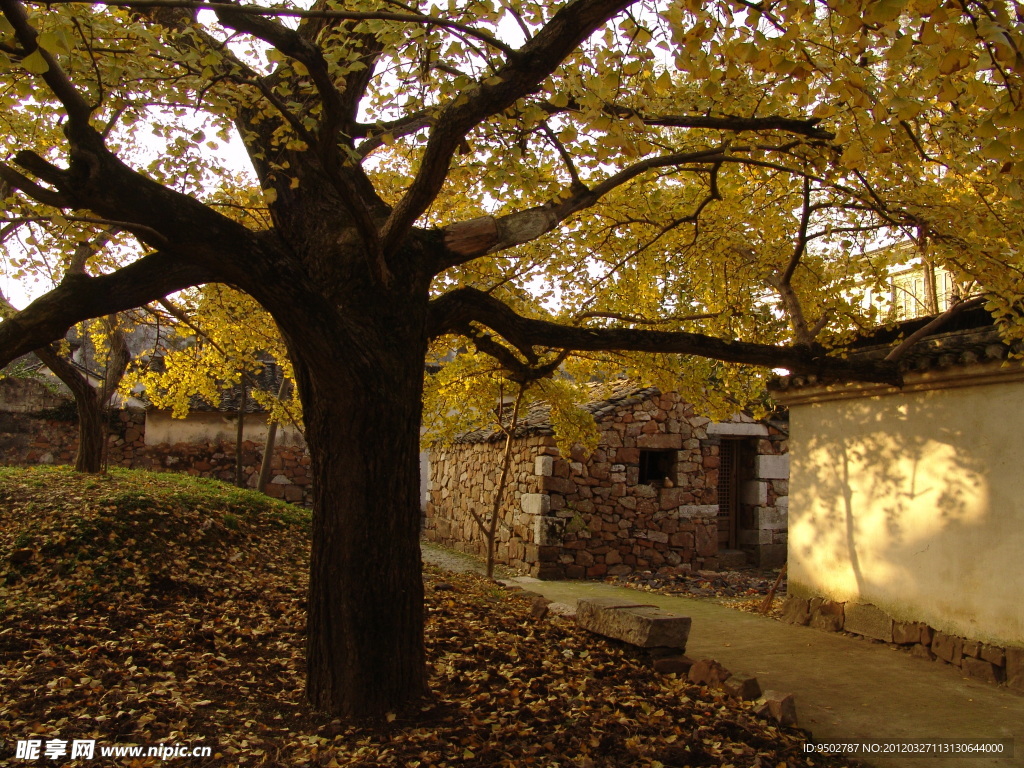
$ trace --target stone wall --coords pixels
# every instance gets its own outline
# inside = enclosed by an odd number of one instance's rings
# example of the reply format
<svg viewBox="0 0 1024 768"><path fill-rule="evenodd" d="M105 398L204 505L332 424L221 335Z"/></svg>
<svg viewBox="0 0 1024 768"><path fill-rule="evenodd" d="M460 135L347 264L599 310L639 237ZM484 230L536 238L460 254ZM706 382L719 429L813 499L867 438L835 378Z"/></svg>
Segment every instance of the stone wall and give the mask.
<svg viewBox="0 0 1024 768"><path fill-rule="evenodd" d="M746 553L751 564L763 567L777 567L787 560L788 547L789 477L788 437L770 425L738 422L708 424L709 444L723 440L743 440L749 448L743 455L742 479L739 496L739 519L737 546ZM757 434L736 435L736 429L758 427Z"/></svg>
<svg viewBox="0 0 1024 768"><path fill-rule="evenodd" d="M1024 693L1024 648L988 643L942 632L923 622L902 622L894 619L874 605L854 602L837 602L818 597L807 598L791 595L783 605L783 620L789 623L805 625L828 631L843 631L894 645L907 650L916 657L945 663L960 669L964 676L994 684L1004 683L1011 688Z"/></svg>
<svg viewBox="0 0 1024 768"><path fill-rule="evenodd" d="M512 482L503 505L496 560L541 578L597 578L643 570L678 569L714 569L734 563L722 563L718 531L718 482L722 440L742 440L749 465L745 467L737 513L738 537L753 564L773 565L785 559L786 480L779 476L786 467L786 437L776 429L739 417L732 423L713 424L673 393L628 399L598 416L602 431L599 447L591 456L561 457L550 436L538 435L517 440ZM427 539L480 555L486 549L469 510L488 515L500 464L502 443L460 443L434 451L425 529ZM665 477L649 479L651 458L664 463Z"/></svg>
<svg viewBox="0 0 1024 768"><path fill-rule="evenodd" d="M146 415L141 411L118 411L111 415L107 454L107 466L185 473L234 483L236 450L234 441L145 445ZM61 408L67 415L60 419L47 414L0 413L0 463L5 465L68 464L73 462L77 447L77 426L73 419L73 408ZM272 478L267 488L267 494L293 503L310 505L310 486L309 457L301 445L276 446L272 464ZM263 446L248 440L243 442L243 472L249 488L257 485Z"/></svg>
<svg viewBox="0 0 1024 768"><path fill-rule="evenodd" d="M21 378L13 377L0 378L0 412L17 413L32 413L44 410L57 408L66 402L66 397L59 394L39 380L34 378Z"/></svg>
<svg viewBox="0 0 1024 768"><path fill-rule="evenodd" d="M503 442L482 442L478 443L462 443L433 450L430 457L430 479L423 533L428 540L482 557L486 556L486 539L473 517L472 511L483 519L489 519L498 482L504 449ZM523 499L537 495L539 480L535 473L535 456L550 438L533 437L519 440L515 443L512 462L500 514L500 523L496 538L496 561L529 572L537 561L534 531L530 526L530 518L523 513Z"/></svg>
<svg viewBox="0 0 1024 768"><path fill-rule="evenodd" d="M0 412L0 462L4 465L65 464L73 462L77 446L77 423L68 419L73 410L59 416L44 413L34 414L15 412Z"/></svg>

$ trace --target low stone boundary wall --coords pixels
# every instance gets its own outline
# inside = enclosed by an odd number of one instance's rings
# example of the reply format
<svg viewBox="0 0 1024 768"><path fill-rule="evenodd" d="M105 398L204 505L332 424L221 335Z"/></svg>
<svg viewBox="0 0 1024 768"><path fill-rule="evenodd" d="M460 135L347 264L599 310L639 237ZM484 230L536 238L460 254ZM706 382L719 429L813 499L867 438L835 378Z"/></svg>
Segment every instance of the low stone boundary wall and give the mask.
<svg viewBox="0 0 1024 768"><path fill-rule="evenodd" d="M782 620L788 623L808 626L827 631L844 631L907 649L914 656L928 660L940 661L958 668L968 677L993 684L1004 684L1017 691L1024 692L1024 648L998 646L941 632L922 622L903 622L895 620L876 606L864 603L836 602L817 597L805 598L790 595L782 606Z"/></svg>
<svg viewBox="0 0 1024 768"><path fill-rule="evenodd" d="M234 442L211 442L145 445L145 412L124 410L111 415L106 456L107 465L135 469L176 472L234 483L236 467L236 447ZM77 451L78 436L73 406L56 413L0 413L0 465L72 464ZM267 495L309 507L311 486L310 457L302 447L285 445L276 447L271 462L271 478L266 490ZM250 441L242 441L242 473L248 487L256 488L264 447Z"/></svg>

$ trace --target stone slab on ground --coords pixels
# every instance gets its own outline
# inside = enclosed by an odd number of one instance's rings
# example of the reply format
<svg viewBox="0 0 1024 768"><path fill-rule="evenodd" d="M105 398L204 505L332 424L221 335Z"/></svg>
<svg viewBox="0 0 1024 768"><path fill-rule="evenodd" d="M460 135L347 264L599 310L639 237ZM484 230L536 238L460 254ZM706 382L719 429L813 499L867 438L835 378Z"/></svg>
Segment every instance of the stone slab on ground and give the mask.
<svg viewBox="0 0 1024 768"><path fill-rule="evenodd" d="M698 685L703 685L716 687L731 677L731 672L718 662L712 659L702 659L694 664L690 669L687 676L689 681Z"/></svg>
<svg viewBox="0 0 1024 768"><path fill-rule="evenodd" d="M572 620L576 620L576 608L575 604L571 604L564 602L553 602L548 605L548 612L553 615L560 616L566 619Z"/></svg>
<svg viewBox="0 0 1024 768"><path fill-rule="evenodd" d="M992 684L996 684L1000 682L1002 677L1003 671L991 663L983 660L965 656L962 660L962 669L967 676Z"/></svg>
<svg viewBox="0 0 1024 768"><path fill-rule="evenodd" d="M844 626L844 603L817 599L810 601L810 617L809 626L816 629L835 632L842 630Z"/></svg>
<svg viewBox="0 0 1024 768"><path fill-rule="evenodd" d="M922 625L918 622L895 622L893 630L893 642L897 644L906 645L912 645L922 643Z"/></svg>
<svg viewBox="0 0 1024 768"><path fill-rule="evenodd" d="M653 665L654 670L661 674L674 674L686 676L695 662L691 659L683 655L662 657L654 660Z"/></svg>
<svg viewBox="0 0 1024 768"><path fill-rule="evenodd" d="M1024 693L1024 648L1007 648L1005 651L1007 684L1010 688Z"/></svg>
<svg viewBox="0 0 1024 768"><path fill-rule="evenodd" d="M1006 667L1006 653L1004 648L1000 647L983 644L980 651L980 658L993 664L1002 667Z"/></svg>
<svg viewBox="0 0 1024 768"><path fill-rule="evenodd" d="M809 601L805 598L790 596L784 601L782 608L782 620L790 624L803 625L807 625L810 620Z"/></svg>
<svg viewBox="0 0 1024 768"><path fill-rule="evenodd" d="M940 659L947 663L957 666L961 665L963 653L963 639L959 637L936 631L931 646L932 652Z"/></svg>
<svg viewBox="0 0 1024 768"><path fill-rule="evenodd" d="M536 619L542 619L548 614L550 605L552 601L540 595L536 595L531 602L531 616Z"/></svg>
<svg viewBox="0 0 1024 768"><path fill-rule="evenodd" d="M922 644L918 644L911 647L911 655L916 658L920 658L929 661L934 661L936 657L932 652L928 646Z"/></svg>
<svg viewBox="0 0 1024 768"><path fill-rule="evenodd" d="M685 649L691 626L691 619L651 605L614 598L588 598L579 600L577 604L577 624L586 630L643 648L666 647Z"/></svg>

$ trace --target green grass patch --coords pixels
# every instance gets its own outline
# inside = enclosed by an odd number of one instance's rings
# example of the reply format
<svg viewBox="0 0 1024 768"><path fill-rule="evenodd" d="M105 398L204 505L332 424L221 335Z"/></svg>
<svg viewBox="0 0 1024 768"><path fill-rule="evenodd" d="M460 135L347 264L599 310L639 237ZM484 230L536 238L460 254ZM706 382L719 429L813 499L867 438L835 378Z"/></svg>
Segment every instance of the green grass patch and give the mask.
<svg viewBox="0 0 1024 768"><path fill-rule="evenodd" d="M65 467L0 468L0 585L24 587L65 584L64 592L52 590L54 599L81 602L121 599L127 592L154 583L189 583L199 576L221 583L237 571L240 563L272 562L282 550L288 549L292 563L305 558L309 546L310 512L247 489L179 474L117 469L102 475L81 474Z"/></svg>

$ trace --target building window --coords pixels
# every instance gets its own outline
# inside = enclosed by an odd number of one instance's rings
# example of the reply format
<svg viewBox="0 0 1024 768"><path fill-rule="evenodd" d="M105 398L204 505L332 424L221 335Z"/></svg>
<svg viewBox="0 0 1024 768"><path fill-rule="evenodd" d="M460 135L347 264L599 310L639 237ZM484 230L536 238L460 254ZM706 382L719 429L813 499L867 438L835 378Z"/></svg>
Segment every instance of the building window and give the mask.
<svg viewBox="0 0 1024 768"><path fill-rule="evenodd" d="M741 440L731 439L723 439L719 447L719 470L717 488L717 500L719 509L717 517L719 549L734 549L737 545L738 516L740 511L739 494L741 475L742 452L745 446Z"/></svg>
<svg viewBox="0 0 1024 768"><path fill-rule="evenodd" d="M663 486L671 486L675 484L676 450L663 450L641 449L639 459L639 472L638 483L642 485Z"/></svg>

